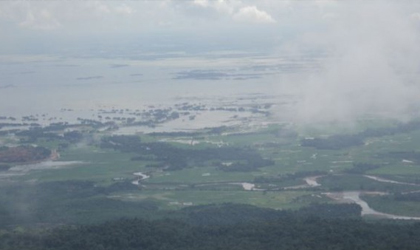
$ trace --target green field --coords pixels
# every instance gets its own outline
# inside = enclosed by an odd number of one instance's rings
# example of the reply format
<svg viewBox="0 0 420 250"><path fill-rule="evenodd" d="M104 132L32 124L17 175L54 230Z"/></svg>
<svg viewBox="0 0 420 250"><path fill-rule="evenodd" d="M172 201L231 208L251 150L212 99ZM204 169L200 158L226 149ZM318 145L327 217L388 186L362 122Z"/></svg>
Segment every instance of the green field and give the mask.
<svg viewBox="0 0 420 250"><path fill-rule="evenodd" d="M333 203L338 201L328 198L324 193L352 191L364 192L368 191L390 194L420 190L416 183L420 183L420 128L383 135L372 133L372 124L381 129L396 125L390 121L376 122L369 121L350 128L332 128L328 126L321 128L286 127L282 125L274 125L244 132L238 127L222 128L228 132L220 133L209 130L199 130L191 134L185 133L127 136L114 136L110 133L96 130L85 125L79 137L89 136L89 142L82 143L73 138L66 139L49 132L48 137L38 133L35 137L19 136L12 141L33 140L37 145L58 151L60 157L56 162L73 162L74 164L33 169L29 165L27 170L2 172L13 173L2 185L21 185L25 186L62 185L67 188L50 195L63 201L55 205L69 212L72 218L77 218L77 212L72 213L71 207L84 201L99 200L104 210L90 202L92 218L111 212L114 206L120 207L118 213L136 215L133 205L151 204L160 210L175 210L194 205L237 203L277 209L297 209L313 203ZM402 215L420 215L415 212L420 203L415 201L396 201L374 196L365 197L366 201L377 211ZM10 209L15 201L13 196L9 196L4 190L0 192L6 201L0 202L0 210L10 216ZM308 136L320 139L328 148L301 145ZM347 145L341 143L356 134L363 135L363 143ZM79 185L86 191L71 195ZM363 175L373 176L385 181L374 180ZM6 135L1 142L11 142ZM148 178L133 175L139 172ZM370 128L368 136L364 131ZM335 132L339 137L332 137ZM83 193L89 194L84 198Z"/></svg>

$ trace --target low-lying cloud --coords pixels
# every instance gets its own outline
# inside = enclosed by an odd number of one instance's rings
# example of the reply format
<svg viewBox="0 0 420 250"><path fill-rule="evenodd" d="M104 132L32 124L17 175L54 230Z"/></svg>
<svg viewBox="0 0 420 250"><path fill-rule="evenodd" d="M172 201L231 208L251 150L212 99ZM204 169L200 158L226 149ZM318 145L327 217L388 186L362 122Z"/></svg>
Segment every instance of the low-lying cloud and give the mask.
<svg viewBox="0 0 420 250"><path fill-rule="evenodd" d="M406 118L413 115L418 115L418 109L420 105L420 50L418 44L420 44L420 30L418 25L413 19L409 4L384 1L367 2L343 3L323 30L316 33L305 33L296 41L303 47L316 49L321 47L329 53L329 57L322 65L323 70L315 74L310 74L300 77L298 84L299 101L297 103L295 121L311 123L316 121L327 122L333 121L350 122L363 116L370 115L391 118Z"/></svg>

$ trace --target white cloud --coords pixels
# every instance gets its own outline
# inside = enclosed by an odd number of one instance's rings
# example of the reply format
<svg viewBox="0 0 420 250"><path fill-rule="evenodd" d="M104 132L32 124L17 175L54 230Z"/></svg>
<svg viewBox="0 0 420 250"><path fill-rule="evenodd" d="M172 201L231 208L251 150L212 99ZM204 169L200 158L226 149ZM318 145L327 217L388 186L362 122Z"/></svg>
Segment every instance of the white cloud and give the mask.
<svg viewBox="0 0 420 250"><path fill-rule="evenodd" d="M225 15L232 15L238 7L242 5L242 2L239 0L215 0L211 1L207 0L193 0L192 5L200 8L210 10L208 11L213 11L220 14ZM182 2L181 5L183 4Z"/></svg>
<svg viewBox="0 0 420 250"><path fill-rule="evenodd" d="M258 9L256 6L248 6L241 8L238 12L233 15L233 20L240 22L261 23L275 23L276 21L267 13Z"/></svg>
<svg viewBox="0 0 420 250"><path fill-rule="evenodd" d="M65 28L69 26L81 24L85 26L96 25L95 21L103 22L110 21L114 21L113 18L121 18L121 16L131 16L136 13L136 10L128 4L118 2L93 0L85 1L34 1L29 0L25 1L0 1L0 22L5 20L9 23L18 23L20 27L28 29L37 29L50 30L60 28Z"/></svg>
<svg viewBox="0 0 420 250"><path fill-rule="evenodd" d="M86 7L94 13L98 15L106 14L111 12L111 11L108 5L105 4L100 1L86 1Z"/></svg>
<svg viewBox="0 0 420 250"><path fill-rule="evenodd" d="M194 0L192 3L193 6L210 11L212 11L219 14L219 16L224 16L229 18L236 22L255 23L274 23L276 22L272 16L270 16L267 12L259 10L257 6L253 5L246 5L246 0L216 0L212 1L206 0ZM267 1L261 2L261 4L267 5ZM282 6L286 6L283 3ZM213 17L215 15L209 15Z"/></svg>
<svg viewBox="0 0 420 250"><path fill-rule="evenodd" d="M119 14L126 15L131 15L135 13L135 10L131 7L128 6L124 4L123 5L115 7L115 12Z"/></svg>
<svg viewBox="0 0 420 250"><path fill-rule="evenodd" d="M322 19L327 20L333 20L339 18L339 17L338 13L327 13L323 15L322 14Z"/></svg>
<svg viewBox="0 0 420 250"><path fill-rule="evenodd" d="M394 118L404 118L412 114L413 108L419 106L420 85L418 85L420 60L420 50L417 45L420 41L420 32L407 18L405 4L372 2L362 4L352 3L343 4L335 19L331 21L325 29L313 33L306 41L306 48L310 48L314 44L329 49L329 58L322 65L323 71L300 79L300 86L301 102L297 105L296 120L311 123L318 121L352 121L366 114ZM297 41L304 42L299 37Z"/></svg>
<svg viewBox="0 0 420 250"><path fill-rule="evenodd" d="M233 1L217 0L219 1L214 1L213 6L219 13L232 14L234 11L237 5L240 4L240 1Z"/></svg>
<svg viewBox="0 0 420 250"><path fill-rule="evenodd" d="M420 22L420 13L412 13L409 17L410 20L416 22Z"/></svg>
<svg viewBox="0 0 420 250"><path fill-rule="evenodd" d="M48 10L42 9L44 10L34 11L28 10L28 12L24 21L20 22L20 26L29 28L33 29L46 30L52 30L57 28L61 26L61 24Z"/></svg>
<svg viewBox="0 0 420 250"><path fill-rule="evenodd" d="M337 3L337 1L335 0L315 0L314 3L317 6L322 8L324 7L328 7Z"/></svg>
<svg viewBox="0 0 420 250"><path fill-rule="evenodd" d="M209 4L208 0L194 0L193 3L193 5L196 5L202 7L208 7L209 5Z"/></svg>

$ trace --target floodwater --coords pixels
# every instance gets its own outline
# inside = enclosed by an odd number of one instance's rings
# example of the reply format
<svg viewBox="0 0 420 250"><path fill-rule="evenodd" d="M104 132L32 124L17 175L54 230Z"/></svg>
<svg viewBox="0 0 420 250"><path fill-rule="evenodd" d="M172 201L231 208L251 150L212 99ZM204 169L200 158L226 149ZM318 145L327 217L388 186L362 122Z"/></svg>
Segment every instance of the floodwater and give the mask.
<svg viewBox="0 0 420 250"><path fill-rule="evenodd" d="M0 172L0 178L7 178L22 175L24 175L30 171L39 170L55 169L59 169L64 167L78 165L85 163L86 162L80 161L54 161L48 160L42 162L30 164L22 165L18 165L13 167L6 171Z"/></svg>
<svg viewBox="0 0 420 250"><path fill-rule="evenodd" d="M375 176L367 175L363 175L366 177L373 180L380 182L391 183L395 184L399 184L415 186L420 186L420 185L412 183L402 182L391 180Z"/></svg>
<svg viewBox="0 0 420 250"><path fill-rule="evenodd" d="M30 164L22 165L15 166L9 169L9 171L21 171L25 172L33 170L53 169L57 169L66 166L82 164L85 162L79 161L53 161L49 160L47 161L42 161L44 162Z"/></svg>
<svg viewBox="0 0 420 250"><path fill-rule="evenodd" d="M340 202L349 203L355 203L359 205L362 209L362 216L371 215L390 219L413 220L420 220L420 217L402 216L390 214L379 212L371 208L368 203L361 199L360 196L363 193L367 194L380 195L386 194L387 193L374 192L350 191L345 192L325 193L324 194L333 199ZM311 176L304 179L307 184L303 185L294 186L285 188L286 189L298 189L302 188L317 187L322 185L316 181L319 178L323 176ZM391 183L398 184L409 184L411 183L406 183L389 180L373 176L367 176L365 177L378 181Z"/></svg>
<svg viewBox="0 0 420 250"><path fill-rule="evenodd" d="M295 189L299 189L308 188L317 187L321 186L321 184L317 182L317 179L322 177L324 176L312 176L302 179L307 183L303 185L299 185L287 187L283 188L286 190Z"/></svg>
<svg viewBox="0 0 420 250"><path fill-rule="evenodd" d="M133 173L133 175L137 176L143 180L146 179L150 178L151 177L141 172L135 172L137 173Z"/></svg>
<svg viewBox="0 0 420 250"><path fill-rule="evenodd" d="M90 58L68 58L37 56L33 57L23 56L15 56L10 58L0 57L0 115L10 116L43 115L52 119L59 117L67 121L72 121L80 117L84 119L92 118L95 110L104 109L144 109L150 105L161 106L170 106L176 103L188 101L198 103L215 102L226 104L232 99L243 98L251 94L258 94L274 96L278 94L285 95L288 93L276 91L278 78L271 74L263 74L257 79L176 79L177 74L182 71L212 68L216 71L253 71L245 68L252 62L245 60L223 58L224 65L220 65L212 60L185 58L155 61ZM112 67L116 64L126 65L123 67ZM63 108L73 112L60 112ZM204 119L205 123L210 119Z"/></svg>
<svg viewBox="0 0 420 250"><path fill-rule="evenodd" d="M260 189L256 188L256 185L252 183L244 182L240 182L242 183L230 183L228 184L234 185L238 185L242 186L242 188L246 191L263 191L263 189Z"/></svg>
<svg viewBox="0 0 420 250"><path fill-rule="evenodd" d="M317 179L323 176L313 176L311 177L307 177L303 179L306 181L306 182L308 186L312 187L316 187L321 186L321 184L317 182Z"/></svg>
<svg viewBox="0 0 420 250"><path fill-rule="evenodd" d="M150 178L150 176L145 174L141 172L137 172L132 174L137 177L139 178L131 182L134 185L138 185L136 186L140 185L140 181L143 180Z"/></svg>
<svg viewBox="0 0 420 250"><path fill-rule="evenodd" d="M244 190L250 191L255 190L255 184L249 183L241 183L242 186Z"/></svg>
<svg viewBox="0 0 420 250"><path fill-rule="evenodd" d="M195 120L190 120L187 118L180 118L160 124L158 124L154 127L138 126L129 126L121 127L112 134L117 135L130 135L138 133L165 132L177 132L181 131L186 132L201 129L221 126L222 125L229 126L233 126L246 125L249 120L262 120L262 114L256 114L241 112L213 111L201 111L197 112L191 111L189 112L195 116ZM180 140L176 142L190 144L190 142L186 142ZM235 119L231 118L235 116ZM240 116L242 116L243 120Z"/></svg>
<svg viewBox="0 0 420 250"><path fill-rule="evenodd" d="M325 194L329 197L340 202L351 203L355 203L362 207L362 216L371 215L389 219L412 220L420 220L420 217L401 216L379 212L371 208L368 204L368 203L361 199L360 196L362 193L361 191L348 191L348 192L326 193ZM379 195L384 193L370 193L372 194ZM367 193L368 192L363 192L363 193Z"/></svg>

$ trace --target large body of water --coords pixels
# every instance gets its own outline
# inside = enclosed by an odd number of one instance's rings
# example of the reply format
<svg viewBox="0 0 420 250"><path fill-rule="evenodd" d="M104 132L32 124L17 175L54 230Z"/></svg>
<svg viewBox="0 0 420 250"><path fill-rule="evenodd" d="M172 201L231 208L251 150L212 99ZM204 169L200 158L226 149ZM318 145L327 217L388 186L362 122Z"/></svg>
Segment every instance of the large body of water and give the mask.
<svg viewBox="0 0 420 250"><path fill-rule="evenodd" d="M79 118L89 119L97 115L98 110L124 109L137 110L146 109L152 105L156 107L166 107L183 102L220 105L253 105L259 101L280 103L278 109L285 108L284 112L278 112L286 115L287 104L293 103L293 83L284 79L285 75L292 75L299 71L304 72L308 71L308 63L304 60L297 63L281 57L200 57L186 57L151 60L81 58L64 58L56 56L2 56L0 60L0 116L12 116L18 118L22 116L37 115L47 121L54 119L73 122Z"/></svg>
<svg viewBox="0 0 420 250"><path fill-rule="evenodd" d="M93 119L98 117L98 110L141 110L153 108L172 107L176 104L183 103L203 104L215 107L246 106L270 103L274 105L271 111L277 122L301 121L312 124L318 122L354 121L363 116L375 116L388 118L405 117L401 110L370 109L371 105L360 107L359 103L370 103L371 99L362 101L355 98L349 99L347 95L332 83L322 84L311 79L320 79L328 56L320 54L312 53L290 56L254 54L248 53L237 54L233 53L209 54L197 56L175 55L169 56L165 55L145 58L96 57L30 56L19 55L11 56L0 56L0 116L20 117L34 115L42 118L39 123L63 121L75 122L78 118ZM226 121L229 117L217 120L224 115L215 113L210 117L189 123L193 130L198 123L214 126L220 125L219 120ZM175 124L175 126L185 126L185 124Z"/></svg>

